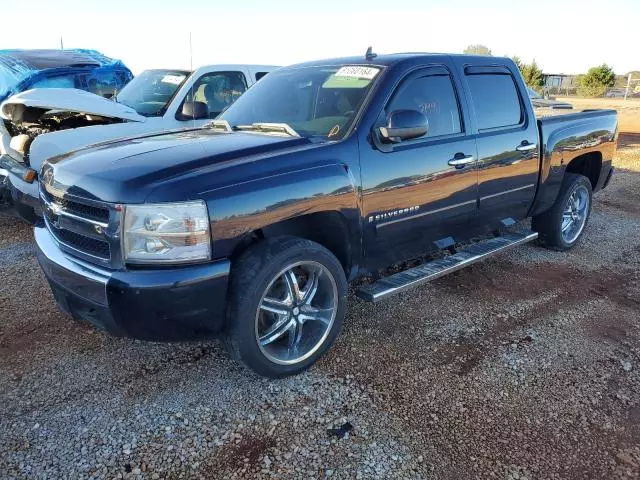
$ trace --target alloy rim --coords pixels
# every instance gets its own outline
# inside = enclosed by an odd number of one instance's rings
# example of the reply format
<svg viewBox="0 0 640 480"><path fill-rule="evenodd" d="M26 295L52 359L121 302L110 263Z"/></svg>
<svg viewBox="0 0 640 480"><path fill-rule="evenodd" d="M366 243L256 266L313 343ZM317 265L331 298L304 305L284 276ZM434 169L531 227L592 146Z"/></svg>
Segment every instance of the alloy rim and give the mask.
<svg viewBox="0 0 640 480"><path fill-rule="evenodd" d="M566 203L562 218L561 230L563 239L567 244L571 244L575 242L582 232L586 223L589 207L589 194L587 188L583 186L578 186L569 197Z"/></svg>
<svg viewBox="0 0 640 480"><path fill-rule="evenodd" d="M325 266L317 262L305 261L287 266L271 281L261 298L256 316L255 329L256 339L263 354L272 362L287 365L299 363L313 355L325 341L334 323L338 305L337 285L332 275Z"/></svg>

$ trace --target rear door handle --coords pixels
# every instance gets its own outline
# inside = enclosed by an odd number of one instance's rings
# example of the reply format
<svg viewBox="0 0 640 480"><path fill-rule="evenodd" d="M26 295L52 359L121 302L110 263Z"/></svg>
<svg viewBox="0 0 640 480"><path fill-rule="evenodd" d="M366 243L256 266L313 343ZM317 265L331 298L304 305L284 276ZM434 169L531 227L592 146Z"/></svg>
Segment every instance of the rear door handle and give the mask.
<svg viewBox="0 0 640 480"><path fill-rule="evenodd" d="M475 156L471 155L456 154L453 158L448 161L448 164L458 169L464 168L466 165L471 163L475 161Z"/></svg>
<svg viewBox="0 0 640 480"><path fill-rule="evenodd" d="M515 148L517 151L522 152L526 152L531 151L537 148L537 144L535 143L524 143Z"/></svg>

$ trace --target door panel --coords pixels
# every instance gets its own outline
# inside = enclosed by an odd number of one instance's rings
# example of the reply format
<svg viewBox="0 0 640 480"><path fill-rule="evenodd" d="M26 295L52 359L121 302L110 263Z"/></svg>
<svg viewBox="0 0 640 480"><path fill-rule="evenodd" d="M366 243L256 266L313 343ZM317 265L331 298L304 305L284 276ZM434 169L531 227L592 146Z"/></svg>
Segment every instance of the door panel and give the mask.
<svg viewBox="0 0 640 480"><path fill-rule="evenodd" d="M539 163L536 149L523 152L516 150L523 140L530 138L526 130L509 133L496 134L478 139L479 165L479 194L480 198L479 215L493 223L509 217L517 221L525 217L532 203L535 194L538 175ZM535 137L531 143L535 144Z"/></svg>
<svg viewBox="0 0 640 480"><path fill-rule="evenodd" d="M446 70L425 69L411 74L401 83L382 114L377 126L383 125L391 111L407 109L421 111L427 118L430 126L427 135L418 139L383 145L361 144L361 153L364 221L365 225L365 247L368 256L382 265L417 256L435 247L435 241L452 236L476 213L478 196L476 160L477 156L475 139L466 136L454 87Z"/></svg>
<svg viewBox="0 0 640 480"><path fill-rule="evenodd" d="M477 146L478 150L479 214L480 220L488 224L494 224L507 217L519 220L525 217L532 202L535 194L539 168L536 124L529 121L528 103L520 96L514 77L506 68L498 69L483 69L479 67L472 67L465 70L478 130Z"/></svg>

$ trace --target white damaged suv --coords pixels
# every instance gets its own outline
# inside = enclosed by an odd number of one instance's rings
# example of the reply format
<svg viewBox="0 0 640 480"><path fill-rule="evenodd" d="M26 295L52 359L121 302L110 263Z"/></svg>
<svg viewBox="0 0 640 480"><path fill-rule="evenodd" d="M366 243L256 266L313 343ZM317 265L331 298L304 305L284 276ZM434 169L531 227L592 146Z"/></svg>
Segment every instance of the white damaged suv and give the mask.
<svg viewBox="0 0 640 480"><path fill-rule="evenodd" d="M18 214L27 221L34 222L42 215L38 199L38 172L45 160L95 144L128 137L201 127L216 117L252 85L265 75L278 67L261 65L212 65L199 68L193 72L173 69L146 70L132 80L111 99L74 89L33 89L14 95L0 105L0 171L7 179L0 178L0 196L10 203Z"/></svg>

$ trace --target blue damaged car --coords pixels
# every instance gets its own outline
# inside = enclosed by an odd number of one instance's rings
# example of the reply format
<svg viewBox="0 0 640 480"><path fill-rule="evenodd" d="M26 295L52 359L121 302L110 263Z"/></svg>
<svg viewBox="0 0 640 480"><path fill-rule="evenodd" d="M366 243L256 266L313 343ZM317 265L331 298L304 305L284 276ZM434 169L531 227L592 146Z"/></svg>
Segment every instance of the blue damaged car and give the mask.
<svg viewBox="0 0 640 480"><path fill-rule="evenodd" d="M12 96L31 89L52 88L66 88L83 90L109 98L114 95L133 78L133 74L121 61L110 58L94 50L75 49L61 50L0 50L0 103ZM9 185L9 173L5 165L9 157L19 161L24 160L23 152L35 135L42 133L42 125L31 126L27 121L18 126L6 120L0 120L0 206L6 206L12 203ZM77 119L70 118L65 121L74 123Z"/></svg>

